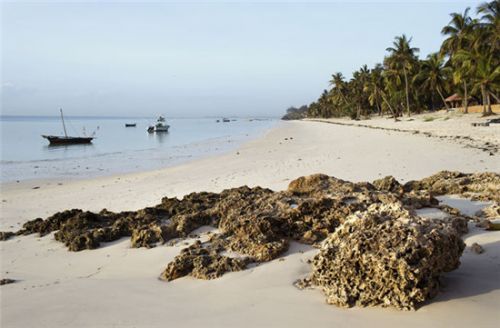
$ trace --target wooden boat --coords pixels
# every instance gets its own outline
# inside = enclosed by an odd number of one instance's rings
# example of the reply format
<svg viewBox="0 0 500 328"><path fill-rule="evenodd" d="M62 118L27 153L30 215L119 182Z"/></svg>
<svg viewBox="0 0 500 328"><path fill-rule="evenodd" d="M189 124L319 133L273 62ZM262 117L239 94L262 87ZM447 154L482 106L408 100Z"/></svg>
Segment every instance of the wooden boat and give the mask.
<svg viewBox="0 0 500 328"><path fill-rule="evenodd" d="M94 138L92 137L76 137L68 136L67 133L62 109L60 109L61 118L63 126L64 133L65 135L64 136L42 135L42 137L48 140L50 145L62 145L83 144L87 144L91 143Z"/></svg>
<svg viewBox="0 0 500 328"><path fill-rule="evenodd" d="M127 123L126 122L125 127L136 127L136 123Z"/></svg>
<svg viewBox="0 0 500 328"><path fill-rule="evenodd" d="M88 144L92 142L93 138L94 137L78 137L62 136L42 135L42 137L47 139L51 145L60 145L81 144Z"/></svg>

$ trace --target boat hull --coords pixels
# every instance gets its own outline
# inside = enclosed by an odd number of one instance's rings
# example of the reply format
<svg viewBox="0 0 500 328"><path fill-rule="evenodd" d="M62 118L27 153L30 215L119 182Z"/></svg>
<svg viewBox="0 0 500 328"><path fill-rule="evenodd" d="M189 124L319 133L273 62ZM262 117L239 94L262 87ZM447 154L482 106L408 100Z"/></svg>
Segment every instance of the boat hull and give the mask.
<svg viewBox="0 0 500 328"><path fill-rule="evenodd" d="M42 137L48 140L51 145L61 145L82 144L90 144L94 138L92 137L77 137L55 136L50 136L42 135Z"/></svg>
<svg viewBox="0 0 500 328"><path fill-rule="evenodd" d="M169 127L171 127L167 125L165 126L151 126L147 129L148 133L168 133Z"/></svg>
<svg viewBox="0 0 500 328"><path fill-rule="evenodd" d="M169 128L169 126L165 126L167 127L157 127L155 128L155 132L168 132Z"/></svg>

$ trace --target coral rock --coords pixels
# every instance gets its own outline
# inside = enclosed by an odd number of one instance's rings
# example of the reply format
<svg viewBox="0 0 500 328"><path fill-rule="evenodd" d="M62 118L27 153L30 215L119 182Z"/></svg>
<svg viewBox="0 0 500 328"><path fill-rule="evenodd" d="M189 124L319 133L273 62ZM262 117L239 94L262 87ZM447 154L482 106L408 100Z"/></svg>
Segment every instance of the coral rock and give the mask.
<svg viewBox="0 0 500 328"><path fill-rule="evenodd" d="M0 232L0 240L3 241L7 240L16 235L16 233L7 231L8 232Z"/></svg>
<svg viewBox="0 0 500 328"><path fill-rule="evenodd" d="M249 261L247 258L233 258L226 256L219 255L210 249L204 248L200 241L196 241L194 244L187 248L183 249L179 255L171 262L168 265L160 277L163 280L170 281L189 275L201 279L211 279L218 278L226 272L239 271L244 269Z"/></svg>
<svg viewBox="0 0 500 328"><path fill-rule="evenodd" d="M346 307L355 306L390 306L402 309L413 309L422 302L435 296L438 292L439 276L444 272L451 271L459 266L459 259L464 248L464 244L455 230L446 224L412 216L407 210L397 206L376 205L371 206L367 211L354 215L325 240L320 252L313 260L313 272L311 278L313 284L320 287L326 295L328 303Z"/></svg>

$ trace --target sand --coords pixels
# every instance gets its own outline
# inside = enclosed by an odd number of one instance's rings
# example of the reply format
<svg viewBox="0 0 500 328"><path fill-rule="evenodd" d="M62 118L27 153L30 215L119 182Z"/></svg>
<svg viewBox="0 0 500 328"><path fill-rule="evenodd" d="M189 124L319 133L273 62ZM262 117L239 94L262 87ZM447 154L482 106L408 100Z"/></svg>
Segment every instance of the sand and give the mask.
<svg viewBox="0 0 500 328"><path fill-rule="evenodd" d="M315 119L313 120L338 124L354 126L360 126L392 130L395 129L402 130L411 133L424 133L435 138L449 139L466 147L470 147L482 149L488 153L492 151L496 154L500 149L500 124L492 124L489 126L471 126L475 123L485 123L492 119L498 119L498 116L491 116L483 117L481 113L474 113L464 114L458 110L443 110L434 112L402 117L396 122L392 119L388 119L387 117L373 116L369 119L357 121L342 119Z"/></svg>
<svg viewBox="0 0 500 328"><path fill-rule="evenodd" d="M16 238L0 243L1 277L20 280L0 287L1 327L191 327L195 326L214 327L228 326L249 327L352 327L404 325L410 327L432 326L492 327L500 320L500 232L486 232L471 225L471 232L464 237L467 245L477 242L487 251L479 256L466 248L460 269L444 275L442 294L416 312L401 312L389 309L369 308L341 309L325 304L323 295L317 290L297 290L291 283L309 273L310 268L306 261L318 252L311 247L295 243L283 258L209 281L200 281L189 277L166 283L156 279L168 262L185 246L184 241L173 247L162 246L152 249L131 249L129 239L120 240L91 251L70 253L50 235L45 237L27 236ZM217 191L246 184L252 186L259 185L281 191L295 177L320 172L353 181L371 180L391 174L403 182L427 176L444 169L467 172L500 171L500 157L447 139L429 138L423 135L312 122L284 122L261 138L245 144L236 151L195 161L179 166L155 171L77 181L27 181L2 185L0 230L15 230L27 220L52 214L56 211L75 207L92 210L132 210L155 204L164 196L181 196L194 191ZM478 209L485 204L454 200L469 209Z"/></svg>

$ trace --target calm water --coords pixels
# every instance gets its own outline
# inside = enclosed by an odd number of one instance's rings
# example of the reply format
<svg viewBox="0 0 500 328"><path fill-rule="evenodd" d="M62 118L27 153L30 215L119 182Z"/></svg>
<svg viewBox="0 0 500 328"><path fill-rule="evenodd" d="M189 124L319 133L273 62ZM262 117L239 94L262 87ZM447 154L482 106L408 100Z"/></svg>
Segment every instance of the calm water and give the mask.
<svg viewBox="0 0 500 328"><path fill-rule="evenodd" d="M91 145L48 146L48 141L42 138L40 134L63 135L63 128L59 117L5 117L0 117L1 139L1 160L0 165L2 182L20 180L43 178L80 178L146 170L175 165L193 159L213 154L226 152L235 148L244 141L254 138L263 133L276 124L276 120L259 120L237 119L228 123L217 123L215 119L166 119L170 127L169 133L157 134L150 134L145 130L156 120L145 118L140 119L120 118L87 118L67 117L66 124L68 135L77 136L90 135L96 130L96 138ZM125 128L125 123L138 123L136 128Z"/></svg>

